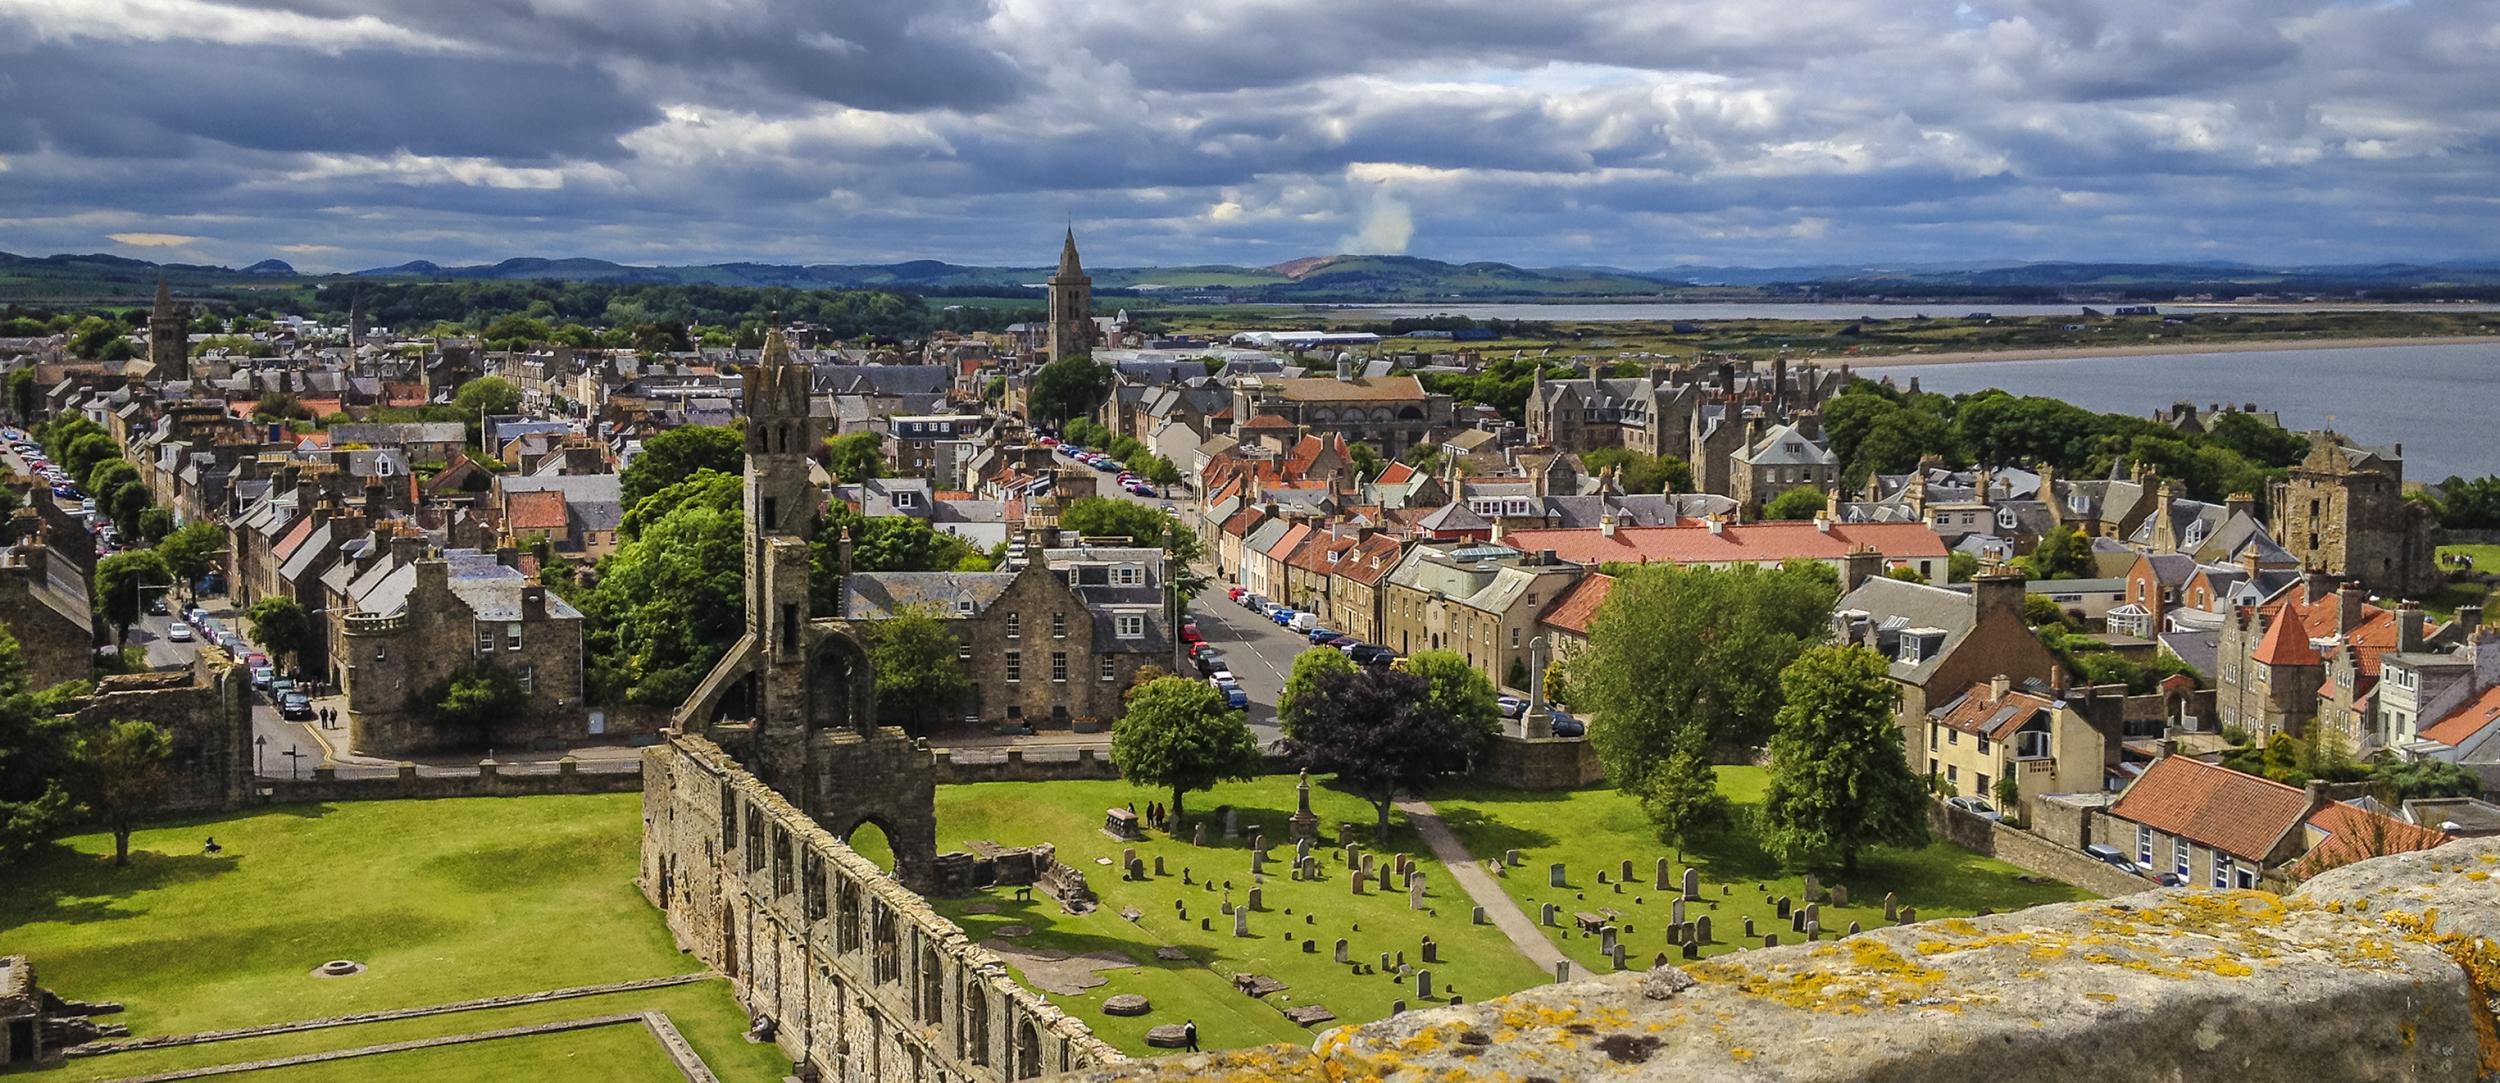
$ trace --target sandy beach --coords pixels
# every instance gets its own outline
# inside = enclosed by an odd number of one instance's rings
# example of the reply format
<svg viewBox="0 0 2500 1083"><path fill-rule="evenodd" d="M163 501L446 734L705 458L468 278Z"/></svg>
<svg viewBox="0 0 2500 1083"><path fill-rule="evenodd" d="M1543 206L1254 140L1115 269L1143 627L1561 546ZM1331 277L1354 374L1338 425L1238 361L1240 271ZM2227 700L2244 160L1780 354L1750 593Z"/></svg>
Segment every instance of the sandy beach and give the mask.
<svg viewBox="0 0 2500 1083"><path fill-rule="evenodd" d="M1858 368L2138 356L2149 356L2351 348L2372 348L2474 344L2500 344L2500 336L2448 336L2261 339L2191 342L2168 342L2127 345L2057 347L2053 348L1817 356L1805 359L1812 363L1827 366L1846 364Z"/></svg>

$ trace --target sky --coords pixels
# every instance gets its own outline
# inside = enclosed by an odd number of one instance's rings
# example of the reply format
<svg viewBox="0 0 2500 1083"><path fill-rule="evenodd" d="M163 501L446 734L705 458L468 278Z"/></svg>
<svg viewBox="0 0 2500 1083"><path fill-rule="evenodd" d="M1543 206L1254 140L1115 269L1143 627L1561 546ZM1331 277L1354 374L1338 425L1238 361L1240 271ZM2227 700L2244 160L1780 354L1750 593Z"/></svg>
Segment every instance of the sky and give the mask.
<svg viewBox="0 0 2500 1083"><path fill-rule="evenodd" d="M587 255L635 263L855 263L923 259L1044 266L1073 222L1091 265L1266 263L1341 251L1544 266L2226 259L2275 264L2500 258L2500 0L1970 0L1537 0L1184 0L0 0L0 251L95 252L237 266L273 256L309 270Z"/></svg>

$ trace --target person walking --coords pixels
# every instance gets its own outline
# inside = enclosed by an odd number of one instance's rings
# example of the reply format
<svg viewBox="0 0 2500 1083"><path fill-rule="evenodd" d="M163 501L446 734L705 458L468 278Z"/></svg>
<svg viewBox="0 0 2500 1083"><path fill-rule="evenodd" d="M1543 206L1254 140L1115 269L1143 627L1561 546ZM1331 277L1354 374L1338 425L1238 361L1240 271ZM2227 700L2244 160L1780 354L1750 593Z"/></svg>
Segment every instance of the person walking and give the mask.
<svg viewBox="0 0 2500 1083"><path fill-rule="evenodd" d="M1193 1019L1185 1022L1184 1031L1185 1049L1189 1052L1199 1052L1197 1029Z"/></svg>

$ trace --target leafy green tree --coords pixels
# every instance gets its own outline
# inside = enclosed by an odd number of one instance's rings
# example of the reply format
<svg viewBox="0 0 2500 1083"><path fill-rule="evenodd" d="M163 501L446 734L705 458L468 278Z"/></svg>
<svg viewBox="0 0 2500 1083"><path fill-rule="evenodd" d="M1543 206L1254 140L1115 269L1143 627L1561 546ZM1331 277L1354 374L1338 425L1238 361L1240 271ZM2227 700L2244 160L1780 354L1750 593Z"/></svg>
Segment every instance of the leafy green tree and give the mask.
<svg viewBox="0 0 2500 1083"><path fill-rule="evenodd" d="M1884 574L1889 578L1899 581L1923 584L1927 582L1927 576L1916 567L1904 565L1890 569Z"/></svg>
<svg viewBox="0 0 2500 1083"><path fill-rule="evenodd" d="M1762 517L1767 520L1782 521L1811 520L1828 508L1828 499L1825 493L1813 487L1800 486L1785 490L1765 503Z"/></svg>
<svg viewBox="0 0 2500 1083"><path fill-rule="evenodd" d="M170 785L171 736L165 728L150 722L115 720L79 742L78 755L89 806L113 833L115 845L114 864L118 867L128 865L129 839L139 820L162 807Z"/></svg>
<svg viewBox="0 0 2500 1083"><path fill-rule="evenodd" d="M1485 742L1484 732L1436 709L1426 678L1400 669L1321 674L1295 701L1296 717L1286 721L1288 749L1305 769L1336 775L1340 782L1372 803L1377 813L1376 839L1387 842L1390 807L1400 796L1419 792L1439 779L1466 771Z"/></svg>
<svg viewBox="0 0 2500 1083"><path fill-rule="evenodd" d="M1977 554L1956 550L1948 555L1948 582L1967 582L1978 574L1982 566Z"/></svg>
<svg viewBox="0 0 2500 1083"><path fill-rule="evenodd" d="M850 483L886 476L887 470L880 437L870 432L855 432L834 437L827 442L828 470L838 481Z"/></svg>
<svg viewBox="0 0 2500 1083"><path fill-rule="evenodd" d="M58 461L71 478L88 477L98 465L120 457L120 450L109 435L97 431L80 435L68 443L65 451Z"/></svg>
<svg viewBox="0 0 2500 1083"><path fill-rule="evenodd" d="M113 553L100 559L95 567L93 600L99 614L116 630L117 642L126 643L130 626L138 621L143 610L143 594L171 584L172 576L162 556L150 548Z"/></svg>
<svg viewBox="0 0 2500 1083"><path fill-rule="evenodd" d="M129 330L121 324L100 317L90 316L80 321L72 330L69 339L69 350L72 357L80 359L117 360L134 356L134 351L125 337Z"/></svg>
<svg viewBox="0 0 2500 1083"><path fill-rule="evenodd" d="M1692 484L1692 472L1689 462L1674 456L1659 456L1622 448L1601 448L1581 453L1581 461L1590 471L1601 471L1610 466L1616 470L1616 484L1623 492L1638 494L1690 492Z"/></svg>
<svg viewBox="0 0 2500 1083"><path fill-rule="evenodd" d="M1386 461L1377 449L1367 442L1355 441L1348 444L1349 458L1358 478L1367 481L1377 478L1385 467Z"/></svg>
<svg viewBox="0 0 2500 1083"><path fill-rule="evenodd" d="M41 408L41 388L37 386L35 368L31 365L12 370L7 379L7 388L12 415L20 425L30 424Z"/></svg>
<svg viewBox="0 0 2500 1083"><path fill-rule="evenodd" d="M1182 471L1169 459L1160 455L1148 455L1143 466L1139 467L1140 475L1151 484L1161 488L1167 488L1181 482L1184 478Z"/></svg>
<svg viewBox="0 0 2500 1083"><path fill-rule="evenodd" d="M934 723L951 717L973 688L959 660L960 642L932 610L915 606L872 625L867 650L875 673L877 713L883 724L900 726L914 736L926 736Z"/></svg>
<svg viewBox="0 0 2500 1083"><path fill-rule="evenodd" d="M2032 554L2019 560L2028 577L2036 579L2070 579L2090 576L2096 570L2089 537L2069 526L2061 524L2050 529L2037 544Z"/></svg>
<svg viewBox="0 0 2500 1083"><path fill-rule="evenodd" d="M599 701L673 706L682 702L744 630L743 516L739 511L688 503L653 520L600 563L598 582L576 600L586 617L586 648L591 689Z"/></svg>
<svg viewBox="0 0 2500 1083"><path fill-rule="evenodd" d="M626 539L637 537L648 524L679 508L691 505L729 512L740 512L743 506L743 480L739 475L721 473L707 468L662 488L626 506L626 512L620 522L620 536Z"/></svg>
<svg viewBox="0 0 2500 1083"><path fill-rule="evenodd" d="M315 415L297 396L280 392L271 392L263 395L256 403L252 411L253 420L265 423L274 421L309 420Z"/></svg>
<svg viewBox="0 0 2500 1083"><path fill-rule="evenodd" d="M151 506L142 511L138 520L138 540L145 545L155 545L172 532L174 528L172 511L161 507Z"/></svg>
<svg viewBox="0 0 2500 1083"><path fill-rule="evenodd" d="M2481 786L2478 776L2460 764L2440 760L2387 757L2371 770L2371 780L2387 790L2396 802L2425 798L2472 797L2479 793Z"/></svg>
<svg viewBox="0 0 2500 1083"><path fill-rule="evenodd" d="M1497 693L1487 678L1455 650L1424 650L1415 652L1398 663L1398 668L1425 679L1430 708L1450 725L1488 740L1500 733L1501 717Z"/></svg>
<svg viewBox="0 0 2500 1083"><path fill-rule="evenodd" d="M1781 700L1780 672L1807 647L1823 641L1838 589L1828 566L1797 564L1774 570L1646 567L1621 575L1595 618L1588 649L1574 656L1570 668L1576 706L1599 717L1589 737L1610 778L1623 792L1643 796L1664 782L1656 777L1688 726L1699 726L1712 751L1743 759L1767 736Z"/></svg>
<svg viewBox="0 0 2500 1083"><path fill-rule="evenodd" d="M1035 373L1028 390L1028 417L1036 423L1066 422L1089 415L1108 396L1111 373L1110 367L1085 356L1074 356L1050 362Z"/></svg>
<svg viewBox="0 0 2500 1083"><path fill-rule="evenodd" d="M292 597L273 595L260 599L244 614L252 629L253 638L277 658L291 665L299 664L312 647L314 627L310 616L301 604Z"/></svg>
<svg viewBox="0 0 2500 1083"><path fill-rule="evenodd" d="M1349 675L1358 669L1341 651L1324 647L1311 647L1296 655L1277 703L1277 718L1286 735L1292 737L1295 720L1300 717L1295 707L1295 702L1324 676L1330 674Z"/></svg>
<svg viewBox="0 0 2500 1083"><path fill-rule="evenodd" d="M1861 646L1833 646L1808 649L1781 674L1784 699L1770 745L1769 778L1761 811L1763 842L1772 854L1791 867L1836 857L1843 871L1855 872L1861 851L1876 845L1918 846L1927 840L1926 786L1909 767L1895 713L1899 697L1883 657Z"/></svg>
<svg viewBox="0 0 2500 1083"><path fill-rule="evenodd" d="M140 476L136 468L128 461L118 456L98 463L82 479L87 492L98 499L100 505L124 484L140 484Z"/></svg>
<svg viewBox="0 0 2500 1083"><path fill-rule="evenodd" d="M1180 822L1186 792L1206 790L1222 781L1254 779L1263 764L1258 744L1241 713L1231 710L1219 690L1204 682L1169 675L1135 687L1130 693L1124 714L1114 728L1111 752L1123 778L1135 784L1170 788L1172 822Z"/></svg>
<svg viewBox="0 0 2500 1083"><path fill-rule="evenodd" d="M645 497L683 481L706 469L735 477L744 473L744 435L733 426L689 426L668 429L645 441L642 448L620 475L620 503L627 509L632 509Z"/></svg>
<svg viewBox="0 0 2500 1083"><path fill-rule="evenodd" d="M2309 451L2309 441L2301 435L2289 431L2254 414L2242 411L2228 411L2212 417L2207 437L2210 442L2263 467L2286 468L2298 463Z"/></svg>
<svg viewBox="0 0 2500 1083"><path fill-rule="evenodd" d="M1682 847L1729 824L1732 819L1732 805L1718 789L1715 769L1708 755L1708 736L1699 725L1692 725L1676 738L1672 751L1654 776L1655 783L1640 796L1644 810L1658 825L1662 836Z"/></svg>
<svg viewBox="0 0 2500 1083"><path fill-rule="evenodd" d="M65 413L56 415L39 425L37 431L38 442L52 460L67 469L72 460L69 448L82 438L91 435L104 438L109 451L111 439L103 428L82 414ZM95 463L119 454L115 451L89 460L86 464L90 470ZM73 472L73 476L83 476L77 472Z"/></svg>
<svg viewBox="0 0 2500 1083"><path fill-rule="evenodd" d="M138 539L141 534L139 517L151 507L151 499L145 485L133 479L115 490L108 496L99 499L98 509L109 517L123 538Z"/></svg>
<svg viewBox="0 0 2500 1083"><path fill-rule="evenodd" d="M508 415L517 412L523 400L522 392L518 387L502 377L488 376L466 381L455 391L451 405L465 418L473 420L482 413L488 415Z"/></svg>
<svg viewBox="0 0 2500 1083"><path fill-rule="evenodd" d="M490 749L500 728L527 710L528 695L515 674L488 658L477 658L419 693L419 712L429 726L440 731L474 733L477 746Z"/></svg>
<svg viewBox="0 0 2500 1083"><path fill-rule="evenodd" d="M217 559L226 547L226 533L214 523L207 520L195 520L174 530L157 543L154 550L165 563L171 575L188 589L217 566Z"/></svg>
<svg viewBox="0 0 2500 1083"><path fill-rule="evenodd" d="M0 627L0 868L12 863L76 818L82 811L72 784L76 773L76 736L72 723L31 688L20 643ZM83 682L63 686L84 694Z"/></svg>

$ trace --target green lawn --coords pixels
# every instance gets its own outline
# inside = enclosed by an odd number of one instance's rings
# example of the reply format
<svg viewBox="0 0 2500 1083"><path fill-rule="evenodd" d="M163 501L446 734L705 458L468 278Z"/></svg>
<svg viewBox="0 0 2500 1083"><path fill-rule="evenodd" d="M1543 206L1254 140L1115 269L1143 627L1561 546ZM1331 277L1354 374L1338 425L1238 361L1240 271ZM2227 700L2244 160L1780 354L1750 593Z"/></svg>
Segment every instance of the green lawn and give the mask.
<svg viewBox="0 0 2500 1083"><path fill-rule="evenodd" d="M2423 600L2423 608L2437 619L2451 619L2459 605L2482 604L2487 607L2487 619L2500 619L2500 613L2489 612L2491 588L2469 583L2447 583ZM2440 556L2469 555L2475 562L2475 571L2500 573L2500 545L2460 544L2439 547Z"/></svg>
<svg viewBox="0 0 2500 1083"><path fill-rule="evenodd" d="M0 882L0 950L30 955L44 984L65 997L125 1002L124 1023L140 1036L220 1029L698 971L697 962L677 952L660 916L633 887L639 834L638 795L613 795L298 805L174 823L137 832L128 869L110 865L108 835L82 835L48 848ZM659 1005L724 1078L775 1079L788 1070L786 1059L742 1039L744 1017L723 984L710 983L672 990L262 1039L285 1053L366 1045L424 1033L454 1033ZM161 1066L232 1062L246 1042L145 1055ZM343 979L313 979L312 967L338 957L366 963L366 973ZM120 1076L137 1070L135 1054L79 1062L80 1072ZM204 855L201 840L214 835L225 852Z"/></svg>
<svg viewBox="0 0 2500 1083"><path fill-rule="evenodd" d="M1169 876L1133 884L1096 858L1118 859L1124 845L1100 832L1105 808L1133 802L1139 810L1169 794L1108 781L950 786L937 791L941 850L985 838L1010 846L1054 842L1062 859L1084 870L1103 903L1093 914L1073 918L1049 903L1016 903L1006 891L937 903L978 940L1011 923L1036 930L1016 943L1074 953L1114 950L1139 962L1137 968L1103 971L1107 984L1076 995L1047 994L1119 1048L1144 1052L1143 1033L1152 1025L1195 1019L1205 1048L1233 1047L1279 1041L1307 1043L1314 1033L1285 1020L1277 1007L1319 1001L1347 1023L1384 1017L1396 999L1421 1008L1412 986L1384 973L1358 977L1333 962L1333 940L1347 938L1354 959L1375 963L1382 952L1402 952L1420 966L1420 940L1429 933L1440 947L1434 1004L1445 1003L1448 990L1477 1001L1549 980L1491 926L1469 925L1470 902L1399 819L1384 861L1401 850L1416 855L1427 873L1432 913L1410 910L1403 891L1352 897L1343 866L1322 846L1323 880L1297 883L1289 878L1288 818L1296 806L1292 778L1228 784L1188 797L1193 819L1228 803L1240 808L1239 823L1263 825L1272 848L1262 912L1252 915L1250 939L1232 937L1232 919L1220 913L1224 879L1233 881L1232 901L1245 902L1250 882L1248 840L1222 841L1203 849L1159 835L1137 847L1144 861L1163 856ZM1340 820L1360 823L1367 839L1374 813L1361 799L1315 784L1313 803L1326 842ZM1263 1002L1234 991L1225 975L1237 971L1274 976L1290 987ZM1105 996L1141 992L1155 1005L1148 1017L1117 1018L1099 1012ZM1166 945L1188 949L1191 962L1157 962L1153 948ZM1180 882L1184 866L1201 885L1212 875L1219 887L1212 891ZM976 900L998 906L997 915L969 913ZM1188 921L1175 918L1174 899L1187 900ZM1119 916L1126 906L1141 912L1135 925ZM1302 953L1303 939L1317 939L1316 953Z"/></svg>
<svg viewBox="0 0 2500 1083"><path fill-rule="evenodd" d="M247 1083L358 1083L380 1079L423 1080L433 1083L492 1083L505 1080L596 1079L603 1083L682 1083L685 1078L647 1027L634 1023L350 1059L251 1072L229 1077Z"/></svg>
<svg viewBox="0 0 2500 1083"><path fill-rule="evenodd" d="M1523 862L1498 881L1533 921L1546 901L1561 907L1560 925L1546 932L1578 966L1610 973L1596 937L1572 931L1572 914L1612 908L1620 912L1629 965L1644 969L1660 951L1679 959L1681 951L1666 944L1672 897L1651 887L1656 858L1678 859L1677 850L1658 841L1657 830L1634 799L1607 788L1535 794L1481 787L1436 794L1433 805L1477 857L1496 861L1508 848L1521 850ZM1915 851L1887 847L1862 856L1855 875L1824 874L1822 883L1847 885L1851 906L1822 908L1826 934L1842 933L1853 919L1871 928L1881 924L1883 895L1890 889L1923 919L1969 915L1983 908L1998 912L2094 896L2069 885L2018 881L2020 870L1939 840ZM1685 852L1673 867L1678 878L1687 861L1701 872L1703 902L1687 907L1687 920L1710 914L1715 942L1704 947L1705 956L1739 950L1744 918L1754 917L1758 934L1777 932L1786 944L1799 938L1762 900L1765 894L1790 896L1802 906L1802 874L1782 870L1741 826L1706 847ZM1739 806L1740 823L1760 801L1767 776L1760 767L1718 767L1721 791ZM1634 861L1633 885L1598 884L1601 870L1613 882L1626 858ZM1566 865L1566 888L1548 887L1548 866L1557 861Z"/></svg>

